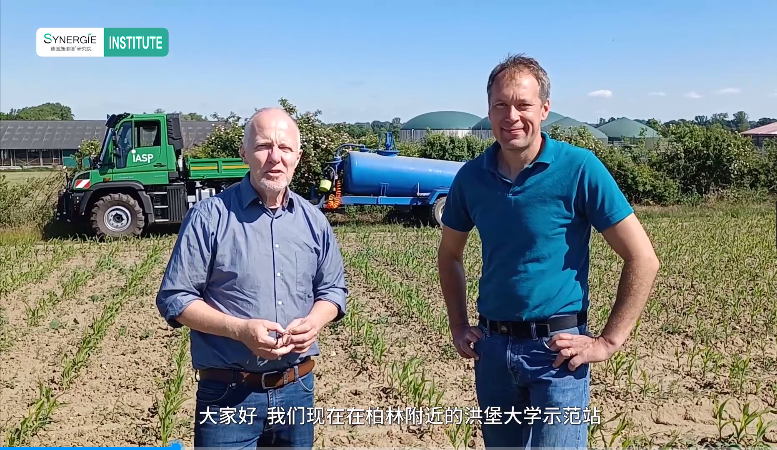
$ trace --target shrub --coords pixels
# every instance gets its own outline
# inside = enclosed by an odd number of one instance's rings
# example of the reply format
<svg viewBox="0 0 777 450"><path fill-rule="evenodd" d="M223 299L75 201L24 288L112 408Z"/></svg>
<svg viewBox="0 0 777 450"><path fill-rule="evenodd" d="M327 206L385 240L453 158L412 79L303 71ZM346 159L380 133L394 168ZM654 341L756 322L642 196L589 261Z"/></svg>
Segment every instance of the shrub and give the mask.
<svg viewBox="0 0 777 450"><path fill-rule="evenodd" d="M473 159L482 153L494 141L487 141L471 135L461 137L436 133L427 133L420 144L419 156L425 158L455 161L464 161Z"/></svg>
<svg viewBox="0 0 777 450"><path fill-rule="evenodd" d="M299 113L296 107L282 97L278 104L295 119L300 130L302 154L301 159L290 186L291 189L303 195L309 191L311 186L317 183L322 174L322 164L333 158L336 148L344 143L351 141L344 124L339 124L332 126L325 125L320 119L321 111ZM203 143L192 149L186 156L193 158L238 158L246 120L240 121L240 118L236 118L225 125L214 130Z"/></svg>
<svg viewBox="0 0 777 450"><path fill-rule="evenodd" d="M759 188L763 165L750 138L743 136L719 126L706 127L690 123L671 124L666 130L667 139L658 149L655 162L657 168L678 182L684 194L697 194L702 196L731 188Z"/></svg>
<svg viewBox="0 0 777 450"><path fill-rule="evenodd" d="M45 177L30 177L23 181L17 182L10 182L5 175L0 175L0 227L22 227L39 231L54 218L58 190L64 183L64 171L55 171Z"/></svg>

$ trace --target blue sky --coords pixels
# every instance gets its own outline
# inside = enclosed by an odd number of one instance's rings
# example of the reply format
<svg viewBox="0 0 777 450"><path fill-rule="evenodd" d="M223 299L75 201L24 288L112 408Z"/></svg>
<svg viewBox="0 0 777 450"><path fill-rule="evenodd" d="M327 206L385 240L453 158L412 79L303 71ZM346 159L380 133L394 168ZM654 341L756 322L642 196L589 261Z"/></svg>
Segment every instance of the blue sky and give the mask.
<svg viewBox="0 0 777 450"><path fill-rule="evenodd" d="M326 122L407 119L432 110L459 110L486 116L485 82L491 69L505 54L523 52L538 59L551 76L551 110L588 122L612 116L666 120L744 110L754 119L777 116L777 59L774 52L777 0L755 0L747 2L671 0L639 1L557 1L553 2L396 0L391 2L353 1L144 1L136 2L3 0L0 8L0 111L52 101L70 105L77 119L102 119L111 112L174 111L247 115L284 97L305 111L320 109ZM36 55L35 34L39 27L166 27L170 34L170 54L163 58L43 58ZM588 96L597 91L610 92L610 96Z"/></svg>

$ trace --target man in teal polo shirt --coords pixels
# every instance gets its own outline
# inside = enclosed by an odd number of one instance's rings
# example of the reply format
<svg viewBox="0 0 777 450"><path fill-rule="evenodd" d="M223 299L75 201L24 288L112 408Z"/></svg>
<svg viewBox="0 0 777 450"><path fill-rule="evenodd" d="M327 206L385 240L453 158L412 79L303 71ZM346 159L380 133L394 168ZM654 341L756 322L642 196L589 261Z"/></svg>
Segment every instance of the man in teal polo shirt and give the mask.
<svg viewBox="0 0 777 450"><path fill-rule="evenodd" d="M659 264L651 243L631 207L607 169L591 151L552 139L540 129L550 110L550 85L546 72L535 60L520 55L508 57L492 71L487 86L489 117L496 142L481 155L465 164L455 177L444 209L442 238L438 256L439 273L455 347L462 357L475 359L475 376L484 443L488 447L587 447L590 363L604 361L620 348L633 329L651 291ZM589 246L592 227L599 231L624 263L614 307L600 336L592 336L587 330ZM468 322L463 254L469 232L476 227L482 241L483 267L478 300L479 323L474 327Z"/></svg>

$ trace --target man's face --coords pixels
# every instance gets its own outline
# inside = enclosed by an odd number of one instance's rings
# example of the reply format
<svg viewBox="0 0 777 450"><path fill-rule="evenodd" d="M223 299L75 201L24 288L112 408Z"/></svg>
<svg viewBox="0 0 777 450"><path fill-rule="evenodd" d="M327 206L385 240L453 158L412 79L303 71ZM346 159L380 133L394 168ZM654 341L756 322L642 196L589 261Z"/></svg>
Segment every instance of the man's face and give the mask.
<svg viewBox="0 0 777 450"><path fill-rule="evenodd" d="M494 81L489 101L489 118L495 138L502 148L509 150L522 150L527 148L540 137L542 121L547 118L550 106L550 101L543 102L540 98L540 90L538 81L531 75L527 73L512 73L502 72Z"/></svg>
<svg viewBox="0 0 777 450"><path fill-rule="evenodd" d="M301 155L300 144L298 140L296 124L284 115L274 111L269 111L254 118L252 125L253 130L247 148L242 147L240 151L241 157L248 165L253 179L257 186L271 192L281 192L290 184Z"/></svg>

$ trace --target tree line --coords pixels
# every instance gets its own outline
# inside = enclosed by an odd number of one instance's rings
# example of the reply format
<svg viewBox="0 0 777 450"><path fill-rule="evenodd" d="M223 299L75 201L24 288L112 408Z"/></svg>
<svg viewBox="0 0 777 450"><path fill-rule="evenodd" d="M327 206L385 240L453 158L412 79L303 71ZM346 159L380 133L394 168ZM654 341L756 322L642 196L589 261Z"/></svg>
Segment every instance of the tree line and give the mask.
<svg viewBox="0 0 777 450"><path fill-rule="evenodd" d="M563 130L552 126L550 136L590 150L600 157L632 203L665 205L699 201L711 195L725 195L745 192L749 194L777 194L777 140L768 140L763 149L757 148L751 139L720 123L699 123L692 121L653 124L661 137L652 141L642 138L625 145L607 144L596 138L584 127ZM285 98L278 102L299 124L302 137L302 158L291 187L303 196L310 191L310 187L317 184L325 164L333 158L337 147L344 143L362 144L372 149L382 147L380 132L354 132L349 123L327 124L320 119L321 111L301 112ZM494 141L472 136L460 137L431 133L419 142L396 141L400 155L455 161L470 160L482 153ZM221 157L238 157L246 119L235 116L225 126L217 127L204 142L196 146L187 153L189 158Z"/></svg>
<svg viewBox="0 0 777 450"><path fill-rule="evenodd" d="M729 113L715 113L710 116L698 115L691 120L685 119L678 119L662 122L655 119L632 119L656 130L662 126L691 123L703 126L721 126L731 130L740 132L777 122L777 118L763 117L753 121L745 111L738 111L729 117ZM0 120L74 120L74 116L70 107L57 103L46 103L40 105L10 110L8 114L0 112ZM349 135L355 138L360 138L379 133L392 132L397 139L403 123L400 117L395 117L390 121L374 120L370 122L343 123L344 128ZM208 121L229 122L238 117L236 113L232 112L225 116L215 112L211 114L203 114L194 112L184 113L180 111L176 111L184 121ZM595 123L590 122L586 124L596 127L617 120L616 116L608 118L601 118ZM157 108L154 113L165 113L165 109ZM331 126L335 123L325 123Z"/></svg>
<svg viewBox="0 0 777 450"><path fill-rule="evenodd" d="M563 130L554 127L550 136L592 150L604 163L633 203L660 204L695 201L710 195L718 195L741 191L777 193L777 140L767 140L763 149L756 148L751 139L738 133L747 117L737 113L731 119L724 113L709 116L699 116L694 120L680 120L661 123L653 119L642 122L659 132L661 138L649 144L644 138L628 145L611 145L598 140L584 128ZM302 136L303 155L292 185L293 189L304 195L320 180L324 164L333 158L336 148L346 142L361 144L373 149L380 146L381 133L396 133L395 140L401 155L457 161L473 159L493 142L473 136L457 137L429 133L421 142L402 142L398 132L402 121L396 117L390 122L375 121L368 124L324 123L321 110L301 112L284 97L278 102L298 123ZM226 117L214 112L209 118L224 123L212 132L204 142L187 151L186 158L211 157L238 157L245 119L231 111ZM11 111L12 119L20 120L72 120L72 112L69 107L56 103L46 104ZM79 155L91 154L99 149L99 143L85 141ZM188 113L183 120L200 120L206 118L196 113ZM771 123L777 120L764 118L755 123ZM164 113L160 108L153 112Z"/></svg>

